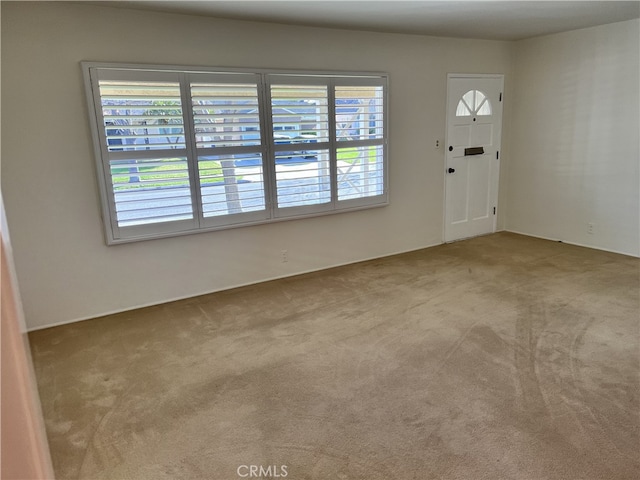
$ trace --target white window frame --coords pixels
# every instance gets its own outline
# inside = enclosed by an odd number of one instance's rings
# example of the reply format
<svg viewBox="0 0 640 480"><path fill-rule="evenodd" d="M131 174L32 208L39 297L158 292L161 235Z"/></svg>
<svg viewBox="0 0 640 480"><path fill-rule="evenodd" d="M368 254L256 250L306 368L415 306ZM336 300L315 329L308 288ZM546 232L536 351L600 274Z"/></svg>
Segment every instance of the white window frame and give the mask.
<svg viewBox="0 0 640 480"><path fill-rule="evenodd" d="M285 71L258 69L238 69L89 62L81 62L84 77L94 149L106 243L110 245L232 228L385 206L389 204L388 181L388 133L389 129L388 86L388 75L384 73L350 72ZM193 219L162 222L124 227L118 226L109 160L114 157L114 152L109 152L105 134L99 88L99 80L106 75L109 80L168 80L180 83L186 148L171 150L188 160ZM208 81L234 78L241 80L256 79L258 91L261 143L260 149L263 161L263 177L265 196L265 210L210 217L203 217L198 170L198 149L196 148L190 92L190 82ZM331 183L331 201L323 204L283 208L277 208L275 154L280 147L276 146L271 118L271 102L270 85L282 83L290 84L327 85L328 103L329 141L321 144L328 147ZM336 141L335 86L382 86L383 130L382 140ZM382 169L383 185L381 194L338 201L336 149L371 145L381 147L383 154ZM243 152L249 147L225 147ZM140 153L128 151L134 156Z"/></svg>

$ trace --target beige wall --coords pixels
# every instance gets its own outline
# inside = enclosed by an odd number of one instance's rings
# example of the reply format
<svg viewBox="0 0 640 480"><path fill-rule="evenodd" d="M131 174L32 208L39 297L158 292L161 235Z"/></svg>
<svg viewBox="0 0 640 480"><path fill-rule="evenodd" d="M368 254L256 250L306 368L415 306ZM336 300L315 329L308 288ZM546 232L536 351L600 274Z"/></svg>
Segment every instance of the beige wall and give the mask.
<svg viewBox="0 0 640 480"><path fill-rule="evenodd" d="M513 119L508 177L504 183L507 193L507 230L638 256L640 252L639 220L640 216L640 147L639 143L640 89L639 69L640 55L639 20L623 22L516 42L514 54L515 97L512 101ZM586 233L589 222L594 224L593 234Z"/></svg>
<svg viewBox="0 0 640 480"><path fill-rule="evenodd" d="M435 140L445 138L446 73L503 73L509 97L512 44L508 42L464 40L259 24L75 4L18 2L2 4L2 185L14 242L16 263L28 326L36 328L288 275L434 245L442 242L444 151L434 149ZM344 214L108 247L104 244L85 95L80 65L81 60L240 67L380 71L390 73L390 207ZM280 263L280 250L288 249L289 263ZM508 143L503 139L503 163L508 161ZM508 130L510 112L507 100L504 124Z"/></svg>

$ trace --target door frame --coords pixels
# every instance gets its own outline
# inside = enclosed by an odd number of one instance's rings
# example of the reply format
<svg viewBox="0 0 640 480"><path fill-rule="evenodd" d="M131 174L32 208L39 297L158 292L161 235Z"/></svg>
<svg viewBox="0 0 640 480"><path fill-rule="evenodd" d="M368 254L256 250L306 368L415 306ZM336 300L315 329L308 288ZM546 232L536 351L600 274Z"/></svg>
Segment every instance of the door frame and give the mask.
<svg viewBox="0 0 640 480"><path fill-rule="evenodd" d="M443 190L442 243L450 243L463 239L450 240L446 240L448 226L446 221L447 205L447 147L449 139L449 105L451 92L450 85L450 80L455 78L470 79L493 79L500 80L500 89L501 93L500 110L501 120L497 143L498 151L502 152L502 130L504 114L504 74L483 74L461 73L447 73L447 93L445 99L445 137L443 145L444 149L443 166L443 180L444 186ZM496 187L496 214L494 215L492 233L497 232L497 220L499 209L498 201L499 199L499 187L502 159L501 153L498 160L498 171L495 185Z"/></svg>

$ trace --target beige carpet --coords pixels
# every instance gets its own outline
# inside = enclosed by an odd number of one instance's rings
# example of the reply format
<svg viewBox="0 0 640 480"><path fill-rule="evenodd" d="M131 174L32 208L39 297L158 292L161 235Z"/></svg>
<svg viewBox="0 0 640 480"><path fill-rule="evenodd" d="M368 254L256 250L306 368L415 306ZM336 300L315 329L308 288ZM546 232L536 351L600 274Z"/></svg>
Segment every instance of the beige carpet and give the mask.
<svg viewBox="0 0 640 480"><path fill-rule="evenodd" d="M262 466L274 478L301 479L492 479L640 479L639 285L640 263L638 259L506 233L502 233L396 256L31 333L30 337L54 465L59 479L188 479L231 480L249 477L251 465Z"/></svg>

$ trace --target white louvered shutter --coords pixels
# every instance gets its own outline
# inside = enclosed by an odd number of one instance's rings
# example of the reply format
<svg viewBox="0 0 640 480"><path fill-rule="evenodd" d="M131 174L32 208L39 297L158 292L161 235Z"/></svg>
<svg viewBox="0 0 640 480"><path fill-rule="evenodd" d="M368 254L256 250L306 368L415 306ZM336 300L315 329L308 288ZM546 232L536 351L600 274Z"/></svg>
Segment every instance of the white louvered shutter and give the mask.
<svg viewBox="0 0 640 480"><path fill-rule="evenodd" d="M337 193L338 201L347 204L362 204L378 201L386 201L385 189L385 162L384 87L380 80L351 79L347 80L338 79L335 86L335 109L337 177Z"/></svg>
<svg viewBox="0 0 640 480"><path fill-rule="evenodd" d="M264 158L259 91L260 77L256 75L195 74L190 76L191 105L193 116L199 190L203 218L202 223L207 226L248 222L268 218L265 194Z"/></svg>
<svg viewBox="0 0 640 480"><path fill-rule="evenodd" d="M83 62L96 153L97 169L107 243L119 243L379 206L387 204L387 76L375 74L327 74L291 72L256 72L164 66L141 66ZM479 111L487 108L478 93L470 101Z"/></svg>
<svg viewBox="0 0 640 480"><path fill-rule="evenodd" d="M144 236L148 233L169 232L192 228L195 224L193 201L187 156L180 78L178 74L154 72L150 74L135 72L105 69L96 72L94 86L98 91L98 115L101 125L100 134L103 153L103 172L108 186L106 194L110 201L111 223L114 237Z"/></svg>
<svg viewBox="0 0 640 480"><path fill-rule="evenodd" d="M270 81L270 95L272 147L275 167L277 216L290 216L327 210L332 206L328 98L328 87L325 80L301 77L271 76Z"/></svg>

